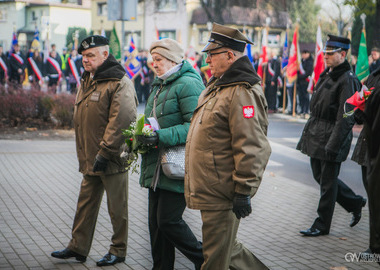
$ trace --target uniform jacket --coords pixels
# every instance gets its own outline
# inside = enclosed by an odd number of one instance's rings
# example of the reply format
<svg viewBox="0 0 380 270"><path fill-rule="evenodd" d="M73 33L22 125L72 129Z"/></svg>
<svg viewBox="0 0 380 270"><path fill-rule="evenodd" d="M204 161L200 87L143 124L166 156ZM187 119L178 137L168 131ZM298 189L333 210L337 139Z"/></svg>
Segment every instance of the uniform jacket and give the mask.
<svg viewBox="0 0 380 270"><path fill-rule="evenodd" d="M345 160L349 152L352 139L352 128L354 124L354 117L343 117L344 113L344 107L346 100L354 94L354 92L360 90L360 82L351 70L350 64L346 61L335 68L330 72L328 68L322 73L314 91L310 104L311 115L305 126L300 140L296 148L301 152L313 158L337 162L341 162ZM326 151L334 155L326 155Z"/></svg>
<svg viewBox="0 0 380 270"><path fill-rule="evenodd" d="M273 82L277 85L278 82L277 79L280 75L281 71L281 64L278 58L273 58L268 61L268 67L266 70L266 83L270 83ZM271 74L270 69L272 70L273 75Z"/></svg>
<svg viewBox="0 0 380 270"><path fill-rule="evenodd" d="M186 146L185 173L185 196L188 208L204 210L225 210L232 209L232 202L234 193L238 193L253 196L261 183L263 173L269 158L271 150L267 137L268 122L267 117L267 103L259 83L260 79L246 55L236 60L220 79L212 78L200 97L190 125Z"/></svg>
<svg viewBox="0 0 380 270"><path fill-rule="evenodd" d="M76 97L74 112L74 123L76 139L76 146L79 165L79 171L84 174L93 175L100 173L92 173L95 156L98 154L109 160L105 174L113 174L125 171L126 164L124 159L120 158L121 151L121 147L124 141L122 133L122 129L127 129L131 122L135 121L137 100L132 82L125 76L125 72L123 68L115 59L111 54L105 61L96 71L92 80L89 72L84 72L79 90Z"/></svg>
<svg viewBox="0 0 380 270"><path fill-rule="evenodd" d="M362 130L358 138L357 143L353 152L351 159L356 162L360 165L365 166L367 166L367 157L366 159L367 146L366 139L364 135L364 130ZM379 68L370 74L366 83L365 84L369 90L373 86L377 92L380 88L380 68ZM361 120L358 124L362 124Z"/></svg>
<svg viewBox="0 0 380 270"><path fill-rule="evenodd" d="M0 67L0 83L1 85L4 81L5 83L5 72L1 66ZM10 67L8 61L8 59L4 53L0 54L0 56L4 62L8 70Z"/></svg>
<svg viewBox="0 0 380 270"><path fill-rule="evenodd" d="M369 67L369 69L370 73L374 72L376 70L380 67L380 59L379 59L375 61L373 61Z"/></svg>
<svg viewBox="0 0 380 270"><path fill-rule="evenodd" d="M24 63L20 63L20 62L16 60L16 58L11 55L9 55L9 63L8 70L9 78L12 80L20 80L20 75L24 74L24 70L26 66L26 62L25 58L21 52L19 52L18 55L22 58L23 62ZM22 71L20 74L17 69L21 69Z"/></svg>
<svg viewBox="0 0 380 270"><path fill-rule="evenodd" d="M305 71L302 75L300 71L298 71L297 80L297 87L306 89L309 83L307 79L308 79L308 77L312 75L314 62L313 58L311 56L306 59L301 61L304 72Z"/></svg>
<svg viewBox="0 0 380 270"><path fill-rule="evenodd" d="M156 114L160 128L157 132L159 140L158 149L153 149L142 156L140 179L140 186L150 188L159 156L159 152L166 147L185 144L191 117L196 106L200 94L204 87L201 77L191 65L187 61L183 61L183 64L180 70L172 75L164 81L156 77L152 84L152 91L148 99L145 111L146 118L153 117L153 102L155 96L159 90L156 107ZM183 180L176 180L168 178L161 171L159 177L158 188L180 193L184 193L184 185Z"/></svg>

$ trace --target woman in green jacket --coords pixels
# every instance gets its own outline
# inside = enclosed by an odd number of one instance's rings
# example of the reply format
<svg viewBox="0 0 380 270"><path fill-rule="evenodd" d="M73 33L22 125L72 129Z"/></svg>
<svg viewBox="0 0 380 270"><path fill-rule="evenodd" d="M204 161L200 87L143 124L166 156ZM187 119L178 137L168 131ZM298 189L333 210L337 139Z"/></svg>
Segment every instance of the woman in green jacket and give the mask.
<svg viewBox="0 0 380 270"><path fill-rule="evenodd" d="M150 50L153 60L153 66L156 72L157 76L152 85L152 91L148 99L145 110L146 119L150 117L157 119L160 129L156 130L154 137L144 137L140 138L143 143L156 145L158 146L142 156L140 180L140 185L149 189L149 226L153 263L153 269L174 269L175 247L194 263L196 269L200 269L203 262L202 245L196 238L182 217L186 204L184 196L184 181L169 178L161 171L159 162L160 152L167 147L185 144L191 117L197 104L198 98L204 87L201 77L197 72L183 57L183 50L177 41L167 38L152 43Z"/></svg>

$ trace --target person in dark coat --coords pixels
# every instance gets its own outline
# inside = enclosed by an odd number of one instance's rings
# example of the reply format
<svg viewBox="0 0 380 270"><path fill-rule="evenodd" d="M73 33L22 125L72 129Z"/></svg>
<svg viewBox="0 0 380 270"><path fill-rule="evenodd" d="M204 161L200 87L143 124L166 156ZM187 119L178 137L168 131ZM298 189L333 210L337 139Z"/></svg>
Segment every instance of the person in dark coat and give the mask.
<svg viewBox="0 0 380 270"><path fill-rule="evenodd" d="M28 57L28 61L27 63L29 79L30 83L32 84L34 88L40 90L40 79L42 80L43 79L42 75L43 67L43 60L42 55L37 48L31 53L30 60Z"/></svg>
<svg viewBox="0 0 380 270"><path fill-rule="evenodd" d="M68 84L67 91L68 91L72 94L76 94L77 92L78 82L74 74L75 73L79 76L79 80L84 70L83 68L82 59L81 55L78 55L77 50L73 49L71 52L69 57L68 57L66 66L65 75L68 82Z"/></svg>
<svg viewBox="0 0 380 270"><path fill-rule="evenodd" d="M0 64L0 85L5 85L8 73L7 75L7 73L9 66L8 60L6 56L3 52L3 47L0 43L0 59L1 57Z"/></svg>
<svg viewBox="0 0 380 270"><path fill-rule="evenodd" d="M370 64L369 69L370 73L374 72L376 70L380 67L380 48L376 47L373 47L371 50L371 54L373 62Z"/></svg>
<svg viewBox="0 0 380 270"><path fill-rule="evenodd" d="M8 71L9 75L9 79L12 84L16 86L20 86L24 79L25 74L25 70L26 64L24 55L20 52L20 47L17 43L13 46L14 52L9 54L9 67Z"/></svg>
<svg viewBox="0 0 380 270"><path fill-rule="evenodd" d="M347 157L350 149L352 138L352 128L354 124L354 117L343 117L344 113L344 107L346 100L354 94L354 92L360 90L360 82L351 70L351 67L346 59L347 52L350 47L350 40L346 38L330 35L329 34L324 51L324 56L327 68L322 73L318 81L310 103L311 116L305 126L300 140L296 148L310 157L311 168L314 178L320 186L321 193L317 212L318 216L315 220L312 226L308 229L299 232L305 236L317 236L329 234L335 205L337 201L347 212L351 212L353 216L349 226L353 227L358 223L361 217L361 212L367 200L361 196L356 194L342 181L338 177L341 164Z"/></svg>
<svg viewBox="0 0 380 270"><path fill-rule="evenodd" d="M362 259L368 259L375 254L379 259L380 253L380 175L380 146L378 138L380 137L380 90L380 66L378 69L371 73L365 85L366 85L368 89L374 88L372 93L366 102L366 106L364 113L358 109L355 112L355 120L360 124L364 124L363 129L359 136L358 141L353 154L352 159L362 165L362 169L363 183L367 192L369 209L369 220L370 227L369 248L365 251L361 253Z"/></svg>
<svg viewBox="0 0 380 270"><path fill-rule="evenodd" d="M304 116L309 113L309 94L307 90L307 89L309 82L309 76L311 76L313 72L314 59L312 57L309 51L303 49L302 54L302 58L301 62L300 69L298 72L297 79L297 93L299 98L300 106L300 114Z"/></svg>
<svg viewBox="0 0 380 270"><path fill-rule="evenodd" d="M265 96L267 100L268 106L268 113L272 113L277 111L277 91L278 83L277 79L280 75L281 69L281 64L276 55L272 52L270 55L270 59L268 61L268 66L266 70L265 85Z"/></svg>

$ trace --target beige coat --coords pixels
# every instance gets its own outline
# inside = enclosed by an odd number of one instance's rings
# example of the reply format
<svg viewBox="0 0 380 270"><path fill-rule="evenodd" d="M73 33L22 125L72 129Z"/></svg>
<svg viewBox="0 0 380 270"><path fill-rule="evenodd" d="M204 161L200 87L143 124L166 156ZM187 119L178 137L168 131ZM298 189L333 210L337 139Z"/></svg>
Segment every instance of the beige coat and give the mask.
<svg viewBox="0 0 380 270"><path fill-rule="evenodd" d="M229 71L224 74L221 80L213 81L202 93L199 99L197 108L194 112L187 138L186 150L185 195L188 208L203 210L223 210L232 209L232 200L235 192L254 196L261 182L263 173L269 158L271 150L267 137L268 122L267 117L267 104L262 89L257 80L247 76L253 76L247 64L248 60L242 59L232 66ZM248 72L238 75L232 72L237 70L239 74L243 68L248 68ZM234 78L229 80L229 76Z"/></svg>
<svg viewBox="0 0 380 270"><path fill-rule="evenodd" d="M74 119L77 153L79 164L79 171L84 174L93 175L100 174L92 172L95 156L98 154L109 160L106 172L106 174L125 172L126 160L120 158L121 147L125 139L122 134L122 129L127 129L131 122L135 121L137 100L132 82L124 75L122 68L119 64L107 61L105 63L105 68L101 66L91 81L88 73L84 73L81 85L76 98L74 113Z"/></svg>

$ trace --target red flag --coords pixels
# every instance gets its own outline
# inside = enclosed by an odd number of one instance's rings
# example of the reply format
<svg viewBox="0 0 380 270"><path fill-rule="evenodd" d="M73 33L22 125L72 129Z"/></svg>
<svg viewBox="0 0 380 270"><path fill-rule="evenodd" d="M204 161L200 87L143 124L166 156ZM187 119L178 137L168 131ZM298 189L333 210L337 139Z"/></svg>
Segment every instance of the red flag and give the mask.
<svg viewBox="0 0 380 270"><path fill-rule="evenodd" d="M267 31L265 27L263 30L263 34L262 43L261 52L259 60L259 63L257 72L260 77L263 78L263 64L268 63L267 48Z"/></svg>
<svg viewBox="0 0 380 270"><path fill-rule="evenodd" d="M296 26L296 28L294 32L292 43L290 49L289 61L287 69L287 76L289 83L291 83L297 79L297 72L299 68L300 59L299 61L300 56L298 42L298 26Z"/></svg>
<svg viewBox="0 0 380 270"><path fill-rule="evenodd" d="M160 37L159 32L156 25L155 24L155 28L156 38L158 40L160 40Z"/></svg>
<svg viewBox="0 0 380 270"><path fill-rule="evenodd" d="M312 79L309 82L308 89L306 90L310 91L313 91L314 87L319 79L321 73L324 71L325 67L323 51L323 46L321 28L319 24L317 31L316 42L316 48L315 52L316 58L315 56L314 70L312 75Z"/></svg>

